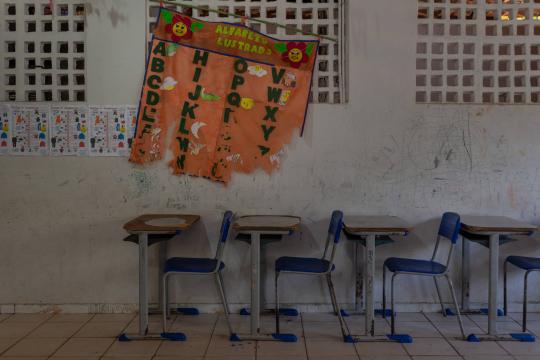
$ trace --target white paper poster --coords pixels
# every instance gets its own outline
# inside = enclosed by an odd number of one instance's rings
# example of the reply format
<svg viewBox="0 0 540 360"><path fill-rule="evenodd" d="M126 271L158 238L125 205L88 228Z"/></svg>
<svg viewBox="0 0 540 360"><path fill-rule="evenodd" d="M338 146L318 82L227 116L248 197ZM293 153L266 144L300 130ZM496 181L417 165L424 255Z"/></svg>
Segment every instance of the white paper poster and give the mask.
<svg viewBox="0 0 540 360"><path fill-rule="evenodd" d="M128 151L127 155L129 155L133 143L133 139L135 135L137 119L138 111L138 106L134 106L128 105L126 107L126 115L128 122L129 133L128 138Z"/></svg>
<svg viewBox="0 0 540 360"><path fill-rule="evenodd" d="M89 149L88 144L89 130L88 109L83 106L53 106L51 109L51 127L50 141L51 155L55 156L72 155L76 155L83 156L88 155Z"/></svg>
<svg viewBox="0 0 540 360"><path fill-rule="evenodd" d="M44 105L32 103L0 103L0 155L15 155L54 156L129 156L136 127L138 107L133 105L113 106L103 106L95 105L91 106L66 104Z"/></svg>
<svg viewBox="0 0 540 360"><path fill-rule="evenodd" d="M91 128L90 145L90 154L93 156L126 156L129 152L127 141L127 124L125 107L121 106L107 106L105 107L90 107L89 115Z"/></svg>
<svg viewBox="0 0 540 360"><path fill-rule="evenodd" d="M11 135L11 108L7 105L0 104L0 154L6 154L10 153L11 147L11 140L12 142Z"/></svg>
<svg viewBox="0 0 540 360"><path fill-rule="evenodd" d="M17 105L12 107L12 153L16 155L49 155L49 141L48 137L49 127L49 118L50 110L49 106Z"/></svg>

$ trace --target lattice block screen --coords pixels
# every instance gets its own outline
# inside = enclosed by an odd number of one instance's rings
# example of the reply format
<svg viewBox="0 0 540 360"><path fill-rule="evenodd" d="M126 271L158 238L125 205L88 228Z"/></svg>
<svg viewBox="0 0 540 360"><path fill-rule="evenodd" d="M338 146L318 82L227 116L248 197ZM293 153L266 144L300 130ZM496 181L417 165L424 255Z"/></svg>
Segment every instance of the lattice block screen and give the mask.
<svg viewBox="0 0 540 360"><path fill-rule="evenodd" d="M311 102L318 103L341 103L346 102L346 84L345 49L341 47L345 42L345 0L189 0L185 2L195 5L217 9L225 12L267 20L273 22L340 39L339 43L323 40L320 45L317 62L314 73L312 92L310 98ZM272 25L263 24L247 20L246 25L253 29L274 37L285 39L302 38L306 35ZM226 15L184 7L171 5L166 6L205 21L217 21L240 22L240 20ZM148 41L159 12L159 3L147 1L148 15Z"/></svg>
<svg viewBox="0 0 540 360"><path fill-rule="evenodd" d="M85 101L86 94L85 55L85 0L56 0L52 2L48 0L0 0L0 55L0 101Z"/></svg>
<svg viewBox="0 0 540 360"><path fill-rule="evenodd" d="M540 0L418 0L417 26L418 40L416 47L416 101L422 103L480 103L523 104L540 103Z"/></svg>

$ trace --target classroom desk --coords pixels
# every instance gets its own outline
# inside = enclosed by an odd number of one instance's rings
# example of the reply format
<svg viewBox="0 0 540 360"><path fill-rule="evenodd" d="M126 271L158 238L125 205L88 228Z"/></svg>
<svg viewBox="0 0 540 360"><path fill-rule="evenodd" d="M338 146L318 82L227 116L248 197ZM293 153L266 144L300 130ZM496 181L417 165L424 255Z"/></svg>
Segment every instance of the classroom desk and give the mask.
<svg viewBox="0 0 540 360"><path fill-rule="evenodd" d="M166 240L187 230L193 226L200 218L198 215L160 214L146 214L138 217L128 222L124 225L124 229L129 233L138 237L139 255L139 333L132 335L122 334L118 340L126 340L161 339L160 335L148 334L148 251L149 237L158 236L165 236L165 237L150 241L153 243Z"/></svg>
<svg viewBox="0 0 540 360"><path fill-rule="evenodd" d="M251 216L244 216L237 219L232 228L240 234L248 234L251 247L251 285L250 334L246 335L238 335L241 340L279 340L269 335L260 333L260 270L261 236L268 235L288 235L299 229L301 219L299 217L291 216L257 215Z"/></svg>
<svg viewBox="0 0 540 360"><path fill-rule="evenodd" d="M463 238L472 241L478 242L489 248L489 290L488 313L488 334L485 336L480 336L478 340L495 340L508 339L508 337L503 337L498 335L497 326L497 307L499 264L499 248L500 244L509 241L505 237L516 235L528 235L537 230L537 226L529 224L503 216L461 216L461 234ZM470 263L469 246L468 241L463 241L463 257L462 276L463 280L462 307L467 311L469 305Z"/></svg>
<svg viewBox="0 0 540 360"><path fill-rule="evenodd" d="M375 246L385 244L393 241L389 236L398 235L407 235L410 229L404 220L394 216L346 216L344 223L344 230L348 239L356 242L355 255L355 268L356 280L355 303L358 311L358 298L361 296L362 288L358 275L358 244L365 246L364 261L363 282L366 294L365 299L365 336L375 336L374 305L374 293L373 288L375 272ZM386 338L378 340L388 340Z"/></svg>

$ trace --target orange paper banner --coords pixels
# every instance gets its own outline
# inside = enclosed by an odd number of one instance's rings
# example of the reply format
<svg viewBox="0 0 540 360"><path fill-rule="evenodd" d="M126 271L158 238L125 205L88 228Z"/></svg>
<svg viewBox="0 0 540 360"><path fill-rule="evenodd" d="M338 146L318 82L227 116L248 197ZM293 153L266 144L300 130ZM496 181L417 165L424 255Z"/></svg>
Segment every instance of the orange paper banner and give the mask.
<svg viewBox="0 0 540 360"><path fill-rule="evenodd" d="M318 45L318 41L280 41L235 24L202 22L173 11L161 9L151 46L140 104L135 137L130 160L137 163L145 163L162 159L169 148L174 156L170 166L175 174L186 174L205 177L227 183L233 171L249 173L260 167L270 173L279 166L279 159L283 152L283 147L303 125L308 102L312 73Z"/></svg>

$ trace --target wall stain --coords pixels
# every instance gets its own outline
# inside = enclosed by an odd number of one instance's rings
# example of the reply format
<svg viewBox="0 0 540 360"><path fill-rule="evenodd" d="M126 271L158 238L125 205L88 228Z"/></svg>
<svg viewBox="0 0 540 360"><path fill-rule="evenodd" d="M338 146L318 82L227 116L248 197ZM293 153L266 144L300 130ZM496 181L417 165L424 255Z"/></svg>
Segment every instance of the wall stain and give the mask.
<svg viewBox="0 0 540 360"><path fill-rule="evenodd" d="M101 16L99 8L95 8L95 10L93 6L90 2L87 2L86 5L86 13L89 15L95 13L98 18Z"/></svg>
<svg viewBox="0 0 540 360"><path fill-rule="evenodd" d="M513 209L517 209L518 206L515 193L514 190L513 185L510 183L507 188L507 193L509 200L510 205Z"/></svg>
<svg viewBox="0 0 540 360"><path fill-rule="evenodd" d="M144 171L135 170L134 172L130 174L130 178L134 181L135 185L135 193L136 197L141 197L141 196L149 193L151 189L152 185L152 180L148 174Z"/></svg>
<svg viewBox="0 0 540 360"><path fill-rule="evenodd" d="M114 6L109 10L108 15L110 20L113 27L116 28L119 22L123 22L127 21L127 17L119 12Z"/></svg>
<svg viewBox="0 0 540 360"><path fill-rule="evenodd" d="M439 167L440 161L438 157L439 156L435 156L434 161L434 167L435 169Z"/></svg>
<svg viewBox="0 0 540 360"><path fill-rule="evenodd" d="M448 161L449 161L451 156L452 156L454 150L452 149L450 149L447 153L445 160Z"/></svg>

